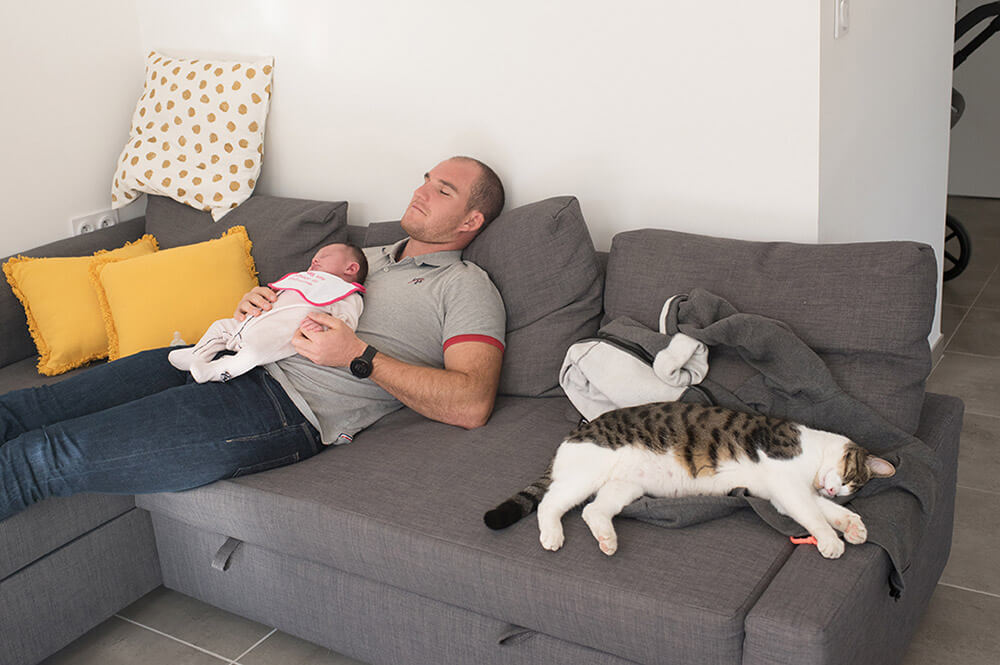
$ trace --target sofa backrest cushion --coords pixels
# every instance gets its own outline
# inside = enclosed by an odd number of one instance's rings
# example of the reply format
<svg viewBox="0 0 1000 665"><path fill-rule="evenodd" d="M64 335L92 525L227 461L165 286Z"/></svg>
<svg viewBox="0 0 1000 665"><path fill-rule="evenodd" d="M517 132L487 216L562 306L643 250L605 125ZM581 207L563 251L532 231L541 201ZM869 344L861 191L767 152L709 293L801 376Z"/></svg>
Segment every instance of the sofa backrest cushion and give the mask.
<svg viewBox="0 0 1000 665"><path fill-rule="evenodd" d="M407 233L403 230L399 221L388 221L384 222L376 222L370 223L366 229L364 247L375 247L393 244L406 237Z"/></svg>
<svg viewBox="0 0 1000 665"><path fill-rule="evenodd" d="M562 195L506 211L488 226L464 251L462 257L477 264L488 273L503 298L507 314L506 348L500 388L500 394L528 396L559 394L558 375L567 348L573 343L596 333L600 320L603 290L602 271L577 198Z"/></svg>
<svg viewBox="0 0 1000 665"><path fill-rule="evenodd" d="M254 195L217 222L213 221L210 213L199 211L166 197L148 196L146 215L146 232L157 237L161 250L205 241L216 238L233 226L244 226L253 245L252 253L261 285L278 279L290 272L307 269L311 258L317 249L324 244L347 241L347 202L326 202L259 195Z"/></svg>
<svg viewBox="0 0 1000 665"><path fill-rule="evenodd" d="M614 237L607 270L604 322L626 315L654 329L665 299L700 287L726 299L738 310L783 321L825 361L835 379L847 393L871 406L890 422L911 433L916 430L931 362L928 340L934 316L938 267L931 247L919 243L900 241L875 243L813 244L738 241L663 230L641 230L621 233Z"/></svg>

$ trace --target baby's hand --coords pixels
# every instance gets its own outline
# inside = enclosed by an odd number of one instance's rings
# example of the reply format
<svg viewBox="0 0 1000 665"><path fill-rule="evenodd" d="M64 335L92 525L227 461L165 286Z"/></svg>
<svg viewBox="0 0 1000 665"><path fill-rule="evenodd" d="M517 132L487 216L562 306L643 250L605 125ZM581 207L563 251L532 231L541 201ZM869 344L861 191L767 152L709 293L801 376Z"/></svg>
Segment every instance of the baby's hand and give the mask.
<svg viewBox="0 0 1000 665"><path fill-rule="evenodd" d="M300 329L302 330L314 332L322 332L327 329L320 324L311 319L307 318L300 323Z"/></svg>

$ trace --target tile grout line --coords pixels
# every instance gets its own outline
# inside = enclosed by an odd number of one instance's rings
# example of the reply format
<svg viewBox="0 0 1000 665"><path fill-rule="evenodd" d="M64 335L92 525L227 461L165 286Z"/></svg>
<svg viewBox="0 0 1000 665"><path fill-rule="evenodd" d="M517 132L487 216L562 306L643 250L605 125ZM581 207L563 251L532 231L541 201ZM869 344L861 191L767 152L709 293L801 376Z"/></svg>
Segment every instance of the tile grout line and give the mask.
<svg viewBox="0 0 1000 665"><path fill-rule="evenodd" d="M267 634L259 640L248 649L230 662L229 665L239 665L238 662L239 660L247 655L260 645L275 633L277 632L277 628L272 628L272 630Z"/></svg>
<svg viewBox="0 0 1000 665"><path fill-rule="evenodd" d="M966 485L956 484L956 488L961 488L967 490L978 492L985 493L993 495L1000 496L1000 492L993 490L982 489Z"/></svg>
<svg viewBox="0 0 1000 665"><path fill-rule="evenodd" d="M1000 270L1000 266L995 266L993 271L988 274L983 283L983 284L970 304L966 307L966 311L952 333L945 345L945 349L957 333L961 326L966 320L985 290L989 283L996 274ZM942 296L942 306L946 304L954 304L952 303L945 303Z"/></svg>
<svg viewBox="0 0 1000 665"><path fill-rule="evenodd" d="M120 615L116 614L115 617L139 627L184 645L228 663L234 662L230 659L181 639L164 632L138 622Z"/></svg>
<svg viewBox="0 0 1000 665"><path fill-rule="evenodd" d="M973 415L983 417L987 417L996 419L1000 419L1000 414L992 414L988 413L980 412L966 408L964 413L967 415Z"/></svg>
<svg viewBox="0 0 1000 665"><path fill-rule="evenodd" d="M979 354L961 351L948 350L944 353L955 355L959 355L976 358L982 358L994 360L1000 360L1000 356L994 355Z"/></svg>
<svg viewBox="0 0 1000 665"><path fill-rule="evenodd" d="M943 361L948 348L971 313L973 308L979 300L988 285L993 278L1000 270L1000 263L993 270L985 279L983 284L970 304L966 306L949 303L944 303L943 293L941 302L942 312L945 305L965 307L965 311L954 329L948 337L942 341L941 353L936 363L933 364L927 378L929 379L934 372ZM960 352L950 351L953 353L962 353ZM963 354L966 355L977 355L975 354Z"/></svg>
<svg viewBox="0 0 1000 665"><path fill-rule="evenodd" d="M978 594L1000 599L1000 594L974 589L958 585L942 582L937 583L941 586L952 588L960 590Z"/></svg>

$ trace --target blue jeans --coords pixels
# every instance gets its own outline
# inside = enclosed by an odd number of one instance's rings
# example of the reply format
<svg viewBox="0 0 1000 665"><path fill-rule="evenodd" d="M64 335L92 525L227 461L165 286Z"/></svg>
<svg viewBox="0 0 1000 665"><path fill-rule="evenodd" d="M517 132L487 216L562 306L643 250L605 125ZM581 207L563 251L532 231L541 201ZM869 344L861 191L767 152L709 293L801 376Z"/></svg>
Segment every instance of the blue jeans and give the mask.
<svg viewBox="0 0 1000 665"><path fill-rule="evenodd" d="M311 457L320 450L319 436L276 381L259 367L226 383L194 383L189 374L175 369L167 361L168 349L155 349L94 368L53 385L16 391L0 396L0 521L47 497L86 492L129 494L183 490L216 481L278 467Z"/></svg>

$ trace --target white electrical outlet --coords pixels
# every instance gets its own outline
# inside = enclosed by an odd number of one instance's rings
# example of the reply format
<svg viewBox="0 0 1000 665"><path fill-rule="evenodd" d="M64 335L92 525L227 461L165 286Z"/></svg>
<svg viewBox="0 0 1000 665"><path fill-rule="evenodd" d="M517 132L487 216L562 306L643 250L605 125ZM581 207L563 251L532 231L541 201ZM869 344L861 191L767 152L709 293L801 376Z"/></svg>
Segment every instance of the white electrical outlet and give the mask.
<svg viewBox="0 0 1000 665"><path fill-rule="evenodd" d="M119 220L117 210L105 210L71 220L71 230L73 235L78 235L113 226L117 224Z"/></svg>

